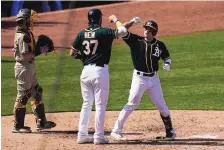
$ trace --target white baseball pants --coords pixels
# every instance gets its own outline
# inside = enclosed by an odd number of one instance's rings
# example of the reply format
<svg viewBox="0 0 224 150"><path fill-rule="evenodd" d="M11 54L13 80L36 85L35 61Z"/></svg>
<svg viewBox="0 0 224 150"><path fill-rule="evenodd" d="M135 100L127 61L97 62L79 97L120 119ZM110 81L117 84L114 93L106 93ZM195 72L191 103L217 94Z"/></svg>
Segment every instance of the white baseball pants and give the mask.
<svg viewBox="0 0 224 150"><path fill-rule="evenodd" d="M116 122L114 127L113 132L122 133L122 131L124 124L128 117L140 103L143 93L146 91L161 114L166 117L166 116L170 115L170 113L165 101L163 97L163 95L162 91L159 77L157 73L152 77L145 76L139 75L137 74L137 70L134 70L133 73L132 82L129 97L128 102L124 107L120 113L118 118Z"/></svg>
<svg viewBox="0 0 224 150"><path fill-rule="evenodd" d="M106 65L102 67L97 66L89 64L91 65L84 66L80 79L81 83L81 88L83 100L83 103L82 108L80 114L79 127L78 138L82 138L84 136L88 136L88 129L92 106L95 99L95 109L96 107L95 116L95 129L94 138L104 138L104 124L105 112L109 94L109 77L108 66Z"/></svg>

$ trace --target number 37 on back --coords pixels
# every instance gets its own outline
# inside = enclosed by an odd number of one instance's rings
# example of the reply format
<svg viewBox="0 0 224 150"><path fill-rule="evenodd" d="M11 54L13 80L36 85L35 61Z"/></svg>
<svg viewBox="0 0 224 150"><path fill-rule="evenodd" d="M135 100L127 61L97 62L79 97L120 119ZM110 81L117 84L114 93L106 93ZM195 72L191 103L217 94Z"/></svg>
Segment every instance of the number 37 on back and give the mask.
<svg viewBox="0 0 224 150"><path fill-rule="evenodd" d="M89 55L91 53L93 56L96 52L98 44L98 40L93 40L95 37L95 32L85 32L85 39L89 39L88 38L92 40L84 40L82 44L83 45L85 46L85 50L83 52L87 55Z"/></svg>

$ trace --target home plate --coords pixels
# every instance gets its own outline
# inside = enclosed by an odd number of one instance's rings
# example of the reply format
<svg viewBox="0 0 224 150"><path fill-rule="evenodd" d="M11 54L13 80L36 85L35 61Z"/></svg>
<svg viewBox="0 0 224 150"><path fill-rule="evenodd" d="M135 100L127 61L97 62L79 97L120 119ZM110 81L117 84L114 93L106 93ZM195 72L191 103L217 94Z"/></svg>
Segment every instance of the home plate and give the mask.
<svg viewBox="0 0 224 150"><path fill-rule="evenodd" d="M216 135L206 134L202 134L200 135L196 135L188 137L191 139L199 139L197 138L204 139L215 139L218 137Z"/></svg>

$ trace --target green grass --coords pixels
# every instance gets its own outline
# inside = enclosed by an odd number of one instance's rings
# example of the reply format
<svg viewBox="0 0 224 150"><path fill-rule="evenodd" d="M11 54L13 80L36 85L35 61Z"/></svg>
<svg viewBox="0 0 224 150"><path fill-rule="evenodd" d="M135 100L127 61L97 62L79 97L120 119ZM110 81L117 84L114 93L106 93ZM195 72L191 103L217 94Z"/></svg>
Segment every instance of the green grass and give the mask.
<svg viewBox="0 0 224 150"><path fill-rule="evenodd" d="M172 109L190 109L213 110L224 110L224 49L223 45L224 41L224 31L216 31L214 32L207 32L188 34L172 37L165 37L161 39L167 46L171 54L172 60L172 67L170 72L166 72L162 70L162 60L160 63L160 71L159 73L165 98L169 108ZM44 100L47 112L62 111L80 111L82 102L79 79L82 68L81 62L73 59L68 56L68 53L60 55L50 54L48 57L40 56L36 58L36 68L39 82L44 90ZM113 48L110 65L110 95L107 110L121 110L127 102L131 82L133 67L128 46L124 44L113 45ZM14 77L14 59L11 57L2 57L1 72L2 76L1 95L2 115L12 114L12 111L16 95L16 81ZM138 109L155 109L155 107L149 99L146 93L145 93ZM28 108L28 112L31 112L29 105Z"/></svg>

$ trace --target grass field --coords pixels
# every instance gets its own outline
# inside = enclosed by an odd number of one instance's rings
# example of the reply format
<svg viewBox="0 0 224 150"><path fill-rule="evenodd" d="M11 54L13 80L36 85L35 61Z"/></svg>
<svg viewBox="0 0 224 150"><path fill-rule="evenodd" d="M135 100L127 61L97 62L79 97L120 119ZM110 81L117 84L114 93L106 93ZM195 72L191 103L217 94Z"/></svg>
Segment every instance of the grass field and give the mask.
<svg viewBox="0 0 224 150"><path fill-rule="evenodd" d="M220 31L196 33L177 36L160 38L167 46L171 54L172 60L172 67L170 72L166 72L162 70L162 60L160 64L160 71L159 73L165 99L170 109L190 109L213 110L224 110L224 47L224 30ZM44 99L47 112L62 111L79 111L81 108L82 100L81 96L79 78L82 69L82 65L80 61L70 58L68 53L60 55L50 54L48 57L40 56L36 58L36 68L39 81L44 90ZM114 44L111 58L110 67L110 95L107 110L121 110L127 101L131 82L133 67L128 46L125 44L120 44L115 46ZM2 57L1 64L2 83L1 88L1 93L2 115L12 114L12 111L16 95L16 81L14 77L14 61L13 57ZM138 109L155 109L154 105L149 100L147 94L145 93ZM29 106L28 106L28 112L32 111Z"/></svg>

